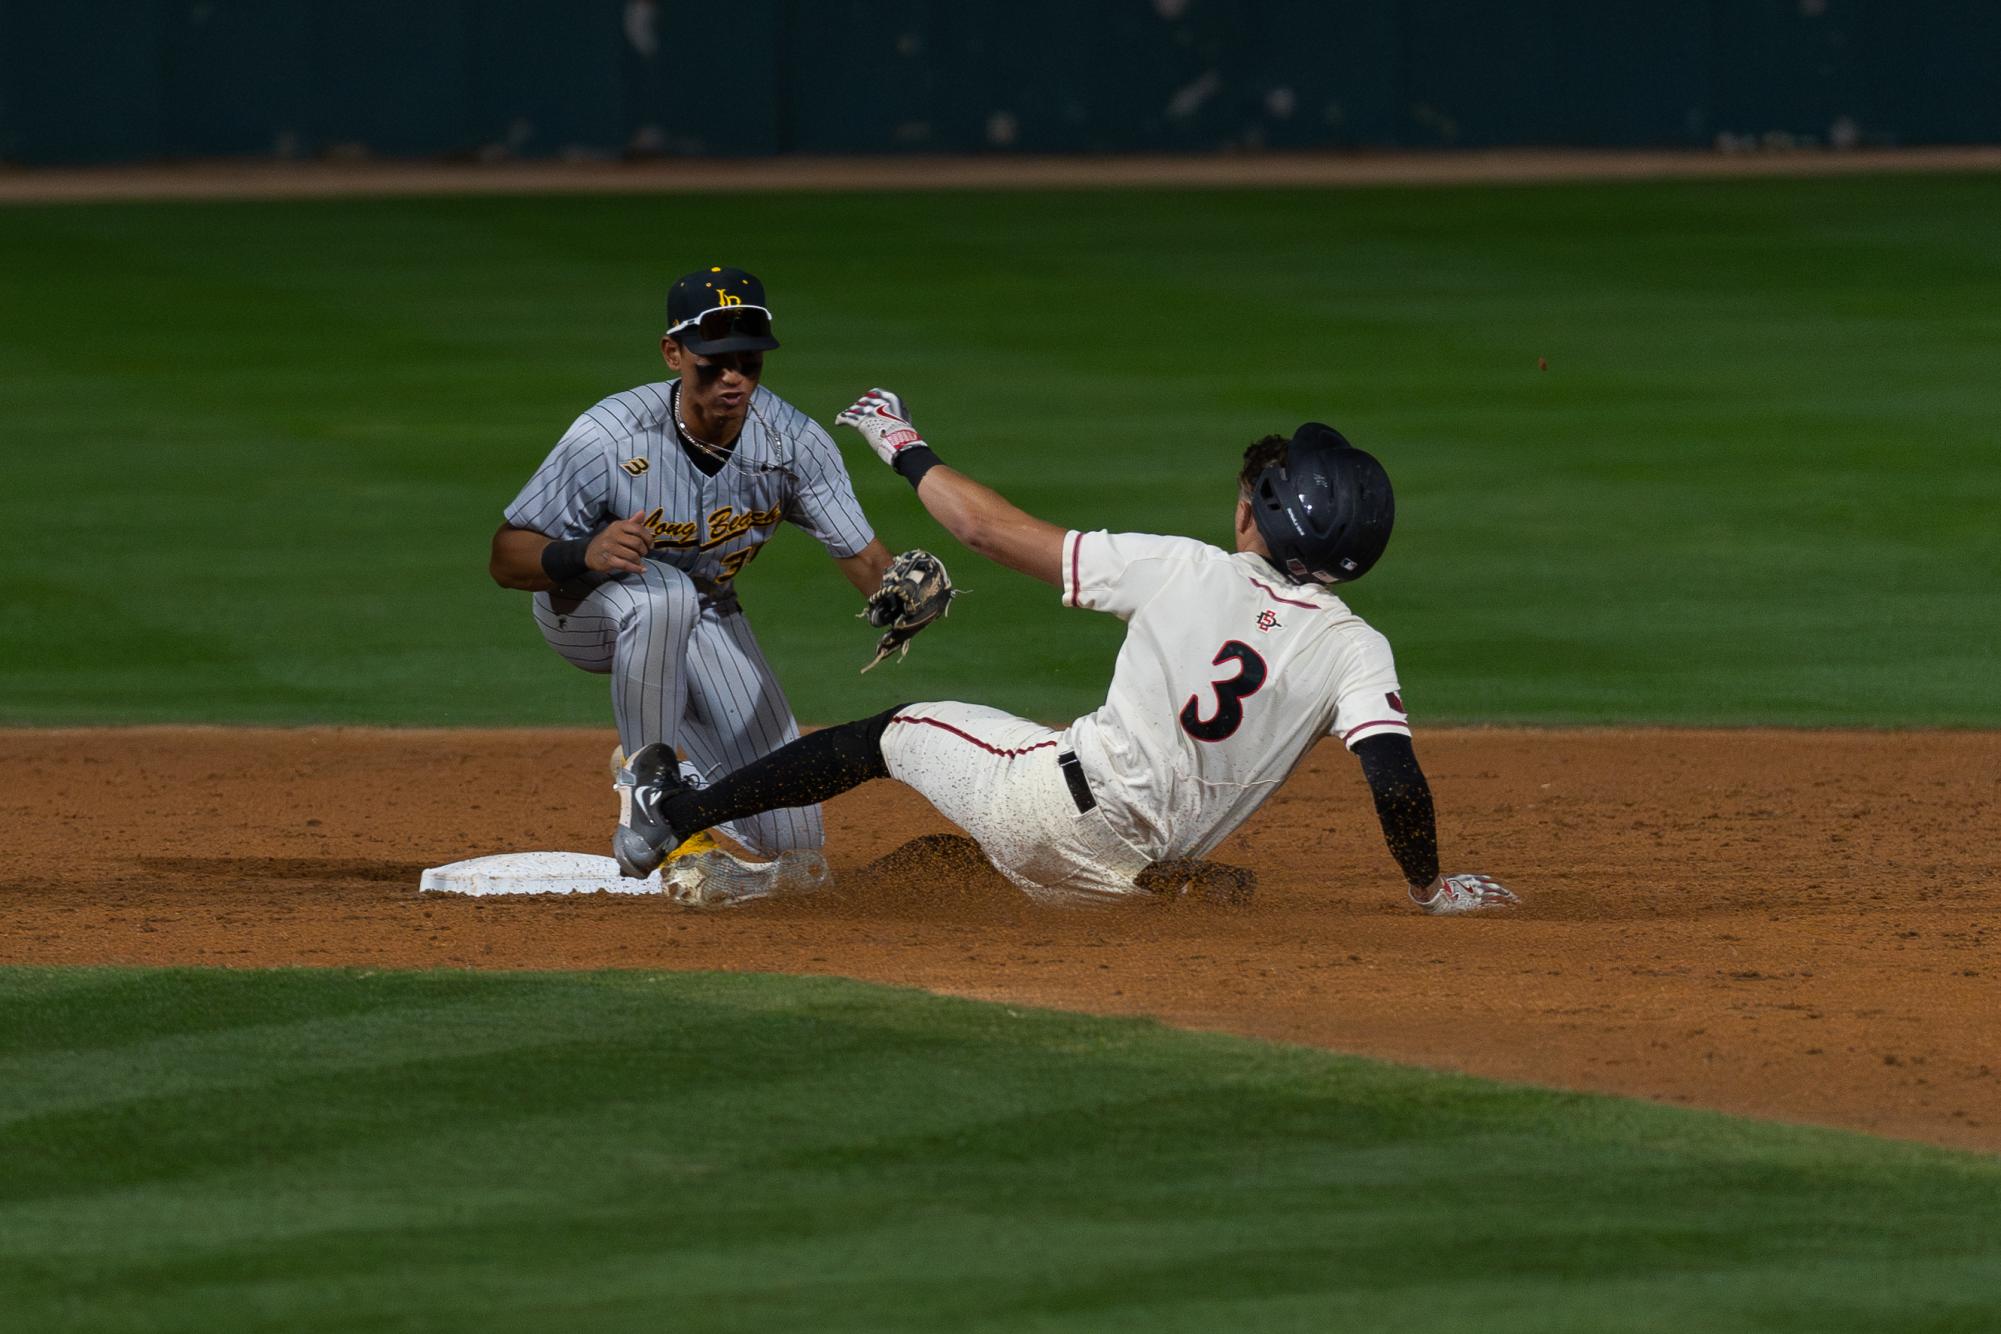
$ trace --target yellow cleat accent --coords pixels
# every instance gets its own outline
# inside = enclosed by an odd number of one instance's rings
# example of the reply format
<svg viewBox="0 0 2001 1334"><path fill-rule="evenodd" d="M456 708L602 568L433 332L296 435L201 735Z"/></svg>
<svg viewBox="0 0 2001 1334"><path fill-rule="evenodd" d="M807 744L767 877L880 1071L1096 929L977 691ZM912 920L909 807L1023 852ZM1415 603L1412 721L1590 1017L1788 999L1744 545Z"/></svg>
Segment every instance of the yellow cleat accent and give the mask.
<svg viewBox="0 0 2001 1334"><path fill-rule="evenodd" d="M689 856L718 851L720 846L710 833L703 831L691 836L666 855L666 860L671 861Z"/></svg>

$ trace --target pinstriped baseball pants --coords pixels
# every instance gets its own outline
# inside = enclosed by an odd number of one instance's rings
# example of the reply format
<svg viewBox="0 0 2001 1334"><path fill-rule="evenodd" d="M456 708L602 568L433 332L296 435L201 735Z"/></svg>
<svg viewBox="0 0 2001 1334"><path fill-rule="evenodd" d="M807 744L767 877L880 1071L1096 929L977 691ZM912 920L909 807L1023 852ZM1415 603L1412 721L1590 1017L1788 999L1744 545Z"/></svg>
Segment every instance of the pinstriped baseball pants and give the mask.
<svg viewBox="0 0 2001 1334"><path fill-rule="evenodd" d="M679 569L648 559L643 573L606 581L580 599L539 592L533 599L535 620L549 646L575 666L592 673L609 675L616 726L627 755L658 740L685 754L682 771L697 785L704 785L798 738L799 732L788 703L743 614L701 608L693 582ZM769 856L791 849L818 849L824 841L818 806L775 810L723 826L722 831L756 854Z"/></svg>

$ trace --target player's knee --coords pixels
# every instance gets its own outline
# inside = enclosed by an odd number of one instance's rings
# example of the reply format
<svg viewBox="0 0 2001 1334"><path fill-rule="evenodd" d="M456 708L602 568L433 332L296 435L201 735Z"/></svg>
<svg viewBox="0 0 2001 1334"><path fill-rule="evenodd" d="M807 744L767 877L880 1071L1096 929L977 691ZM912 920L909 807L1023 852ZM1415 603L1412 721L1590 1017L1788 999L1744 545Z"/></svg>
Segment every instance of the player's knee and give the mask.
<svg viewBox="0 0 2001 1334"><path fill-rule="evenodd" d="M883 736L896 715L901 711L910 707L912 703L907 701L861 721L857 726L860 733L879 756Z"/></svg>
<svg viewBox="0 0 2001 1334"><path fill-rule="evenodd" d="M887 757L883 745L885 733L898 713L911 706L905 702L872 716L815 734L834 752L835 759L857 782L890 776Z"/></svg>
<svg viewBox="0 0 2001 1334"><path fill-rule="evenodd" d="M693 582L680 570L649 561L644 574L624 582L627 604L620 619L621 630L645 629L662 624L678 627L691 627L699 612L699 598Z"/></svg>

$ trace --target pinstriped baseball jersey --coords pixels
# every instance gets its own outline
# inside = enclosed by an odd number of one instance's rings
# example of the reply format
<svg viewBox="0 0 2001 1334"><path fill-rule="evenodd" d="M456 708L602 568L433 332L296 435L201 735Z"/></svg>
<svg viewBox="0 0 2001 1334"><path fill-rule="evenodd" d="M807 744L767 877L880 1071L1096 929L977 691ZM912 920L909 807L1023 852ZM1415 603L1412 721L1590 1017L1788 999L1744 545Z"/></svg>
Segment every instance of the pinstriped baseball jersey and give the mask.
<svg viewBox="0 0 2001 1334"><path fill-rule="evenodd" d="M576 420L504 513L508 524L563 539L585 536L639 511L653 532L653 546L640 574L589 574L532 598L536 625L551 648L582 670L609 676L614 717L627 755L658 741L685 751L684 775L699 785L733 771L798 737L797 722L735 599L731 582L783 520L804 528L838 558L857 554L874 540L834 443L812 419L761 387L754 392L732 454L711 477L693 465L674 426L675 381L642 386L604 399ZM821 845L823 834L817 808L789 808L728 824L723 830L760 856Z"/></svg>
<svg viewBox="0 0 2001 1334"><path fill-rule="evenodd" d="M1108 820L1138 849L1157 859L1202 855L1233 831L1275 790L1323 735L1335 735L1351 747L1372 735L1409 732L1389 643L1329 590L1287 582L1254 553L1230 553L1189 538L1072 531L1062 547L1063 605L1111 613L1129 623L1105 706L1072 725L1069 738Z"/></svg>
<svg viewBox="0 0 2001 1334"><path fill-rule="evenodd" d="M672 405L677 381L644 385L604 398L575 421L504 513L508 524L564 540L596 532L610 522L642 511L655 539L649 558L684 570L707 600L726 594L731 581L784 520L812 534L837 559L857 554L874 539L835 444L813 419L761 386L754 392L733 455L714 477L706 476L688 460L677 438ZM605 582L606 574L590 574L566 587L583 588Z"/></svg>

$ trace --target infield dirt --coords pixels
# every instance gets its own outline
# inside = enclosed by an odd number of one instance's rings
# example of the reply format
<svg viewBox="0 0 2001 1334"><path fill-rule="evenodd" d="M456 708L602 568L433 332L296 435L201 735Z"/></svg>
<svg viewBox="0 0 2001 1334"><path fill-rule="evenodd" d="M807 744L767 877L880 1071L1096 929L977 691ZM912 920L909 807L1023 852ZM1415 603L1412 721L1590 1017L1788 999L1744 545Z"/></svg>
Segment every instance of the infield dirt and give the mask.
<svg viewBox="0 0 2001 1334"><path fill-rule="evenodd" d="M1524 908L1477 919L1426 919L1405 904L1358 771L1329 743L1217 856L1256 867L1262 884L1251 908L1064 912L1034 907L990 872L921 868L863 878L858 870L917 836L950 829L916 794L884 781L829 804L830 860L846 879L823 897L704 915L625 895L506 901L419 897L423 867L488 852L548 848L604 851L615 808L603 767L613 736L595 731L275 730L216 728L0 731L9 863L0 884L0 964L722 969L835 974L990 1000L1124 1014L1540 1084L1616 1093L1992 1151L2001 1149L2001 1000L1995 851L2001 844L2001 733L1427 730L1419 747L1437 794L1446 869L1483 869L1522 891Z"/></svg>

